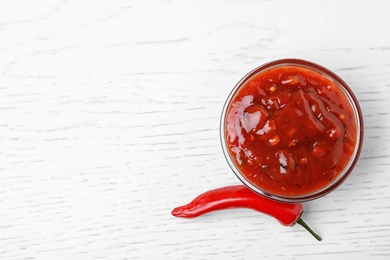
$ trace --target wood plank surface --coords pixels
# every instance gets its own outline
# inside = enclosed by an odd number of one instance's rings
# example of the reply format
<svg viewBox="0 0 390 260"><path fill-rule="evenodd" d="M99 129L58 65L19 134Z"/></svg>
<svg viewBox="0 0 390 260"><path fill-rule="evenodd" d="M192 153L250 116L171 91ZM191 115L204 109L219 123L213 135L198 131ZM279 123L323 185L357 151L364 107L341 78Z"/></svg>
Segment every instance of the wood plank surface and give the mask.
<svg viewBox="0 0 390 260"><path fill-rule="evenodd" d="M280 259L390 259L390 133L390 29L389 1L308 1L269 0L257 1L183 1L167 0L145 1L92 1L88 0L20 1L0 0L0 259ZM285 228L271 218L252 211L235 209L211 213L196 219L176 219L169 214L173 208L186 203L200 193L213 188L240 183L230 169L222 153L219 138L219 121L223 105L232 88L247 72L268 61L288 57L306 59L320 64L332 70L348 83L358 98L364 115L365 135L361 157L351 176L335 191L320 199L305 203L304 220L324 238L319 243L299 226Z"/></svg>

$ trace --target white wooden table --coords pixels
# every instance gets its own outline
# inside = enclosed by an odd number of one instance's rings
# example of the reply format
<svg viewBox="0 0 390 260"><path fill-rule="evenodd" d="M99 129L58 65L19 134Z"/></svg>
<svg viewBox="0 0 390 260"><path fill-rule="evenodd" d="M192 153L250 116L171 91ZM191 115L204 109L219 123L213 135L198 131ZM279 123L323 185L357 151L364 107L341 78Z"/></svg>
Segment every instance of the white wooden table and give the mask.
<svg viewBox="0 0 390 260"><path fill-rule="evenodd" d="M82 1L71 0L37 1L12 1L0 0L0 259L260 259L390 259L390 62L390 1L291 1L287 0L271 1ZM240 183L228 166L222 153L219 138L219 119L224 101L237 81L252 69L268 61L288 57L306 59L331 69L348 83L355 93L363 110L365 125L365 139L360 161L351 176L337 190L325 197L305 204L304 220L324 238L319 243L299 226L284 227L270 217L248 210L225 210L189 220L173 218L170 214L172 208L188 202L198 194L213 188Z"/></svg>

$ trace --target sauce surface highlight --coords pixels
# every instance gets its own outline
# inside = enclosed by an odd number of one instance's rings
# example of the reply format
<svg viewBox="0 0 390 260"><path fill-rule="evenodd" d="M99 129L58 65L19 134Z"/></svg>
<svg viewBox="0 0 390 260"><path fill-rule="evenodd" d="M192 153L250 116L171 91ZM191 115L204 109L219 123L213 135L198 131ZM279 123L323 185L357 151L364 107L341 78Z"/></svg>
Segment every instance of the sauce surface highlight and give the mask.
<svg viewBox="0 0 390 260"><path fill-rule="evenodd" d="M235 165L247 180L264 191L281 196L298 196L309 194L325 187L338 177L349 162L355 148L357 136L357 126L354 111L349 101L337 83L317 72L301 67L291 65L271 68L256 74L243 83L230 102L227 112L226 125L226 138L227 148Z"/></svg>

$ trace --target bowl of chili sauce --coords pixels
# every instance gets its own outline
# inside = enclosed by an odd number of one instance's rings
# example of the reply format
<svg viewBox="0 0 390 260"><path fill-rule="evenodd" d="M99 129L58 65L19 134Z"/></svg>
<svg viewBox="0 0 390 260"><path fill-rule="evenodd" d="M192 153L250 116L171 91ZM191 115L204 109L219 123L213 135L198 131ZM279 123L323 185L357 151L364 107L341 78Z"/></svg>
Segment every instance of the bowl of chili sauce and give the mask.
<svg viewBox="0 0 390 260"><path fill-rule="evenodd" d="M254 69L239 81L230 94L224 106L221 118L221 142L226 159L236 175L244 184L257 193L272 199L288 202L301 202L315 199L325 195L337 188L349 175L358 161L363 141L363 117L358 101L350 88L342 79L328 69L308 61L296 59L283 59L270 62Z"/></svg>

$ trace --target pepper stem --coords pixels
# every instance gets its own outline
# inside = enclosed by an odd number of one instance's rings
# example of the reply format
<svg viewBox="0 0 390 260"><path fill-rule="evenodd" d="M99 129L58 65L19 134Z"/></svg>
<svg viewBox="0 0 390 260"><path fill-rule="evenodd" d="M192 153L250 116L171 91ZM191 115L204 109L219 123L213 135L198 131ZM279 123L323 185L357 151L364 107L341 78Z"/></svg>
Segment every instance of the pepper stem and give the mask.
<svg viewBox="0 0 390 260"><path fill-rule="evenodd" d="M299 217L298 221L295 223L297 223L303 227L311 234L319 241L320 241L323 239L318 235L305 223L301 217Z"/></svg>

